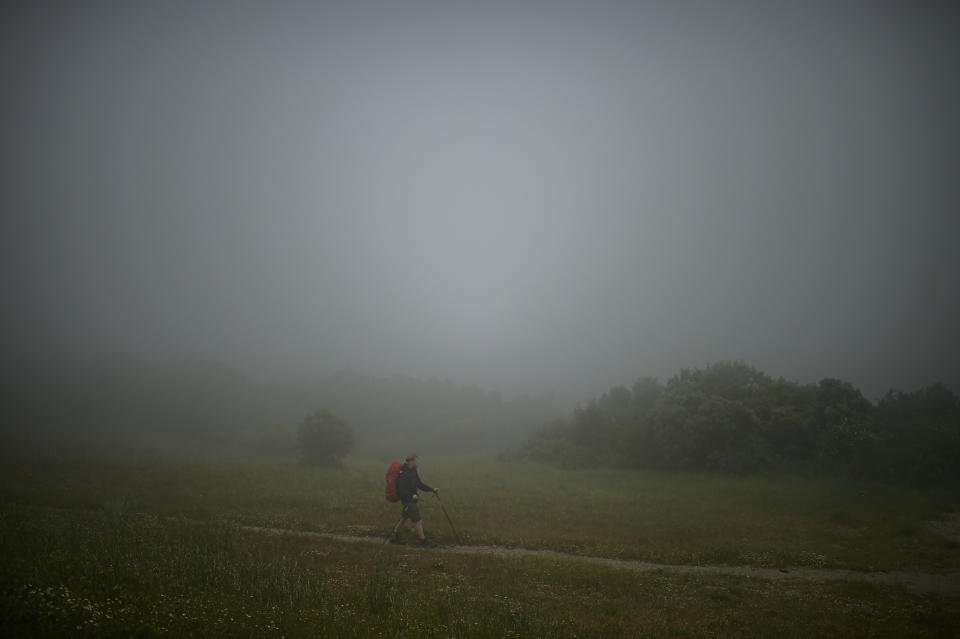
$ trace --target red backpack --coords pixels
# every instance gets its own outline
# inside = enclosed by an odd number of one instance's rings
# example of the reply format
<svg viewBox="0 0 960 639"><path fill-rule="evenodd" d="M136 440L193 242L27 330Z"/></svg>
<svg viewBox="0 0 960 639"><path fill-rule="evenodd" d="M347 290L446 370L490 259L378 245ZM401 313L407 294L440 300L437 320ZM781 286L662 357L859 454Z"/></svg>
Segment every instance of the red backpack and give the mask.
<svg viewBox="0 0 960 639"><path fill-rule="evenodd" d="M387 501L392 502L396 502L400 500L397 493L397 479L403 464L399 462L393 462L388 469L386 473L386 483L385 496Z"/></svg>

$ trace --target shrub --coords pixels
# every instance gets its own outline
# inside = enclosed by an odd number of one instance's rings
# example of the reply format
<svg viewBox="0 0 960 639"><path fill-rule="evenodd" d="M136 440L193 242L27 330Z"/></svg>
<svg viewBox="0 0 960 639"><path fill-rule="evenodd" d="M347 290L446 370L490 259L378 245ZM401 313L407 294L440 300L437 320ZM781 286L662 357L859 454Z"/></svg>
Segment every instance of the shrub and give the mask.
<svg viewBox="0 0 960 639"><path fill-rule="evenodd" d="M316 465L330 465L336 463L353 449L354 441L352 429L338 417L326 409L319 409L312 414L308 415L298 426L298 441L306 463Z"/></svg>

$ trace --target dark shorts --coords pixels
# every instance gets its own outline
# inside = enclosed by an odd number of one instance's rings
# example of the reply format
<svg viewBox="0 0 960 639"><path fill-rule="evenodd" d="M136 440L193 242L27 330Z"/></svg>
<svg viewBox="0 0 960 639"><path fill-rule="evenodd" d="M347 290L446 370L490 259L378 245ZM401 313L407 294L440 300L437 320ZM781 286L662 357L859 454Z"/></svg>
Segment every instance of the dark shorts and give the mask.
<svg viewBox="0 0 960 639"><path fill-rule="evenodd" d="M417 501L412 501L403 507L402 515L410 519L414 524L422 520Z"/></svg>

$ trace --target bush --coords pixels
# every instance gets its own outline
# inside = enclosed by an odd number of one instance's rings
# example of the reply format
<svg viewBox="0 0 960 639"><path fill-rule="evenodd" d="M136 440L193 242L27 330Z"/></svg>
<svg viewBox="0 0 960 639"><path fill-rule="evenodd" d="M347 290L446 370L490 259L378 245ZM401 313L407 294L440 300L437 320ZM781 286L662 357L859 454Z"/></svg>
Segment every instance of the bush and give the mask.
<svg viewBox="0 0 960 639"><path fill-rule="evenodd" d="M312 414L308 416L298 425L298 441L306 463L314 465L329 465L338 463L340 459L353 449L354 441L352 429L338 417L326 409L319 409Z"/></svg>
<svg viewBox="0 0 960 639"><path fill-rule="evenodd" d="M891 390L878 403L875 413L878 434L863 451L854 468L858 474L869 477L890 480L904 479L920 483L935 483L960 478L960 398L942 384L937 383L910 393Z"/></svg>

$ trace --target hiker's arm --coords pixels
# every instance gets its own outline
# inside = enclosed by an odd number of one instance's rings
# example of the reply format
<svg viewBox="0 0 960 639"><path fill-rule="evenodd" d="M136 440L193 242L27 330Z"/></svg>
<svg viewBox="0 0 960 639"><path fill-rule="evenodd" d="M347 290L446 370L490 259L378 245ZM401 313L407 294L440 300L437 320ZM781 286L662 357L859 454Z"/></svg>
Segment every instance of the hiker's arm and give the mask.
<svg viewBox="0 0 960 639"><path fill-rule="evenodd" d="M418 479L418 489L431 492L435 492L435 489L427 485Z"/></svg>

